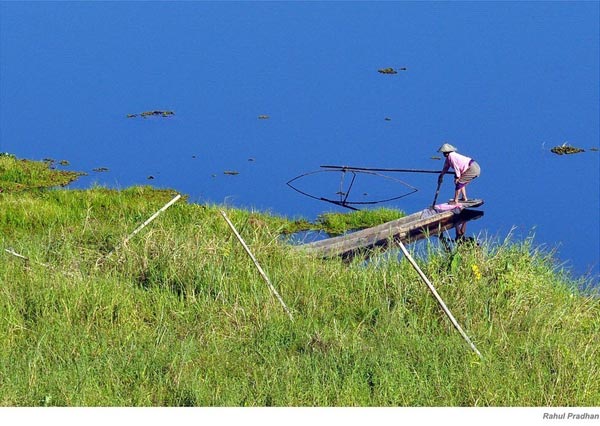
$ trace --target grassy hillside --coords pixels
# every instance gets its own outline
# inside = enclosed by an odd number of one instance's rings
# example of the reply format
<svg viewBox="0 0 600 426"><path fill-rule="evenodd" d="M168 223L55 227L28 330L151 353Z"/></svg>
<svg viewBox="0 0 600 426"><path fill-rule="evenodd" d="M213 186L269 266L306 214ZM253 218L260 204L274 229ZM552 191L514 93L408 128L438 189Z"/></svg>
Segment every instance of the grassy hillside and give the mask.
<svg viewBox="0 0 600 426"><path fill-rule="evenodd" d="M258 212L226 210L295 317L292 323L219 213L220 206L189 204L181 200L122 247L123 238L174 196L174 192L139 186L120 191L97 187L87 190L34 190L0 193L0 406L574 406L595 406L600 398L600 299L578 295L574 284L553 267L552 259L527 243L487 242L481 247L464 245L450 254L431 245L427 258L418 262L483 355L481 361L454 330L408 262L380 256L367 263L357 260L352 263L314 258L284 243L279 235L300 223ZM7 253L6 248L27 257L27 261Z"/></svg>

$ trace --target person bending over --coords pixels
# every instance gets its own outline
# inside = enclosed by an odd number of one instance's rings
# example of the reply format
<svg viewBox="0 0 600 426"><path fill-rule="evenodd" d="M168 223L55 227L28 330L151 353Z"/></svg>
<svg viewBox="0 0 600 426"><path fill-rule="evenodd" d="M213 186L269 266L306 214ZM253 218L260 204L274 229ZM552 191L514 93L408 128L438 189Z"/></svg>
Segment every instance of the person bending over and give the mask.
<svg viewBox="0 0 600 426"><path fill-rule="evenodd" d="M471 158L464 155L458 154L457 149L453 146L445 142L437 151L443 153L445 160L444 166L438 178L438 185L442 183L444 174L451 168L454 170L455 176L454 182L455 184L455 192L454 199L449 202L449 204L456 204L460 201L466 202L468 200L466 192L466 186L474 179L480 176L480 167L478 163ZM462 195L462 199L459 199L460 195Z"/></svg>

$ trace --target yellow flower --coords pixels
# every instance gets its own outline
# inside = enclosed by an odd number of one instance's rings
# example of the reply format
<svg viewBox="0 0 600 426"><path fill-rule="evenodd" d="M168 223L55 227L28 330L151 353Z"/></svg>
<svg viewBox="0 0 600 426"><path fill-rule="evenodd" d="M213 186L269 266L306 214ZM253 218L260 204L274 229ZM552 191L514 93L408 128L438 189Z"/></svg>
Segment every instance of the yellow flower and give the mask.
<svg viewBox="0 0 600 426"><path fill-rule="evenodd" d="M476 280L480 280L482 276L482 275L479 269L478 265L474 264L471 267L473 273L476 279Z"/></svg>

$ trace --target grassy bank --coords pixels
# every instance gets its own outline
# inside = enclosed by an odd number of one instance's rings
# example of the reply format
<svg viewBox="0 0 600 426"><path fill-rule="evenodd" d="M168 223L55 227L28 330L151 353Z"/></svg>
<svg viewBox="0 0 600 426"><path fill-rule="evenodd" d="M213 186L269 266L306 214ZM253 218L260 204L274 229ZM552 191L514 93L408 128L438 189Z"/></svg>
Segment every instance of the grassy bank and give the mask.
<svg viewBox="0 0 600 426"><path fill-rule="evenodd" d="M54 163L54 159L41 162L17 158L13 155L8 153L0 153L0 192L12 192L25 190L35 188L42 188L60 186L64 186L79 178L83 173L61 170L56 170L49 167Z"/></svg>
<svg viewBox="0 0 600 426"><path fill-rule="evenodd" d="M479 360L456 333L408 262L380 257L377 261L348 263L311 257L280 241L280 234L296 225L286 219L258 212L226 210L295 317L290 321L219 213L220 206L177 203L124 246L112 252L130 232L174 196L174 192L137 186L121 191L99 188L84 190L35 190L0 193L0 406L594 406L600 398L600 300L578 294L573 283L554 268L552 259L526 242L488 242L479 247L464 245L451 254L431 246L427 261L418 261L485 358ZM29 262L6 253L8 247L28 258Z"/></svg>

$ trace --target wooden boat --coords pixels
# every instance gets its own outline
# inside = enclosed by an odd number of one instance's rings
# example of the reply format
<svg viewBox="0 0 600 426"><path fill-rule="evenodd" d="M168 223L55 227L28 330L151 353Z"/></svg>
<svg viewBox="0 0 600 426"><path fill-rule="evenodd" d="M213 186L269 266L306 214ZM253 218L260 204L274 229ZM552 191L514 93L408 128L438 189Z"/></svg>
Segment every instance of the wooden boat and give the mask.
<svg viewBox="0 0 600 426"><path fill-rule="evenodd" d="M404 243L410 243L434 235L438 235L446 230L453 228L456 224L483 217L483 212L469 209L485 204L482 199L474 199L454 205L442 204L427 208L412 214L380 225L339 236L301 245L299 247L304 250L326 257L340 256L347 258L376 247L386 247L394 244L394 241L400 240Z"/></svg>

